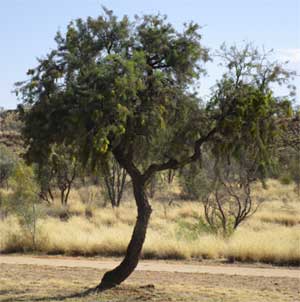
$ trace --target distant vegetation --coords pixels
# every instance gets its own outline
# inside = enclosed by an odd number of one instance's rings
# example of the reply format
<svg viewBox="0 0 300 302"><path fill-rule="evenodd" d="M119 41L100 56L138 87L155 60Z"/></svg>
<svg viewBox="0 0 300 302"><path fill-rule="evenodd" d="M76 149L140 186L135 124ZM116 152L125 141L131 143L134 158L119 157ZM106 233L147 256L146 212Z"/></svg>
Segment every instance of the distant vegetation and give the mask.
<svg viewBox="0 0 300 302"><path fill-rule="evenodd" d="M163 191L157 192L152 204L156 214L151 220L148 234L143 251L142 257L148 259L225 259L230 262L236 261L251 262L262 262L283 265L300 265L299 245L300 235L300 220L299 201L292 185L283 185L274 180L268 180L266 190L259 184L253 185L253 199L264 201L258 211L246 221L228 238L217 233L205 223L205 215L203 205L200 201L181 200L179 188L175 181L170 192L164 185ZM20 210L11 208L6 210L5 219L2 205L2 219L0 223L1 232L0 239L0 249L2 253L21 252L29 253L34 252L49 254L55 254L91 256L124 256L135 220L134 205L129 187L125 193L125 197L119 208L113 208L105 205L106 201L101 187L87 184L76 188L71 192L70 201L67 207L60 205L58 192L55 193L55 201L50 205L40 201L33 209L33 204L26 201L28 205L26 212L20 205ZM171 206L167 203L172 198Z"/></svg>
<svg viewBox="0 0 300 302"><path fill-rule="evenodd" d="M300 221L298 183L293 173L299 171L288 168L298 159L293 154L295 147L299 146L296 140L298 136L294 129L298 126L298 114L284 121L286 132L278 141L278 150L275 167L269 176L278 179L261 183L257 180L251 183L251 196L244 195L238 188L228 187L215 187L214 180L215 174L212 170L210 154L206 153L203 164L191 165L174 173L160 173L149 185L149 192L156 215L150 222L150 229L143 253L143 258L168 259L220 259L225 258L231 261L258 261L270 263L296 265L300 264L299 241L299 229ZM133 213L134 207L130 179L112 163L99 173L81 169L65 154L66 150L57 150L46 166L26 165L22 158L24 151L19 128L6 126L6 131L13 133L18 140L18 145L11 145L4 138L0 146L0 227L2 231L0 238L0 252L42 252L48 254L124 256L135 217ZM231 197L236 193L239 198L251 197L254 216L242 223L238 231L234 232L234 211L237 207ZM216 198L219 192L225 200L221 204L227 219L225 229L221 218L210 216L215 221L210 221L206 214L208 203L213 206L211 198ZM14 123L10 120L10 124L21 126L14 111ZM227 173L225 182L229 185L234 183ZM10 114L2 114L5 125L5 118ZM230 174L235 166L231 166ZM289 136L292 141L286 141ZM214 214L220 215L221 211Z"/></svg>

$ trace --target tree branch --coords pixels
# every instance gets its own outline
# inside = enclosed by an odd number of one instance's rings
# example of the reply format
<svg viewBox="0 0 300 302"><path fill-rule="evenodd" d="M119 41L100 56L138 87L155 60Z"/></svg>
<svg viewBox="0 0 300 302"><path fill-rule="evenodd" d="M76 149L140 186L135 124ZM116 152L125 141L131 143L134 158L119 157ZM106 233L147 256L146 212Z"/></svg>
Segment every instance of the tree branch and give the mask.
<svg viewBox="0 0 300 302"><path fill-rule="evenodd" d="M216 133L217 129L217 127L215 127L209 131L206 135L201 137L195 142L194 147L194 153L189 157L181 161L179 161L176 159L172 158L165 162L160 164L151 164L146 170L142 176L143 180L146 181L151 178L152 175L156 172L169 169L176 169L192 162L197 160L201 158L201 147L205 142L209 141L212 136Z"/></svg>

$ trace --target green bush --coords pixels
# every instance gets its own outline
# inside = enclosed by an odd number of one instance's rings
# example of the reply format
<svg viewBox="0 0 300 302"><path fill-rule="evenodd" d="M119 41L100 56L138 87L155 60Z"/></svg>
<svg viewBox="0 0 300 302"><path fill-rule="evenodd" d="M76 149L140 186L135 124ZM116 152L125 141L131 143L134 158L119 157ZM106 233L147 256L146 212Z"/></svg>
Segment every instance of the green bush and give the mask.
<svg viewBox="0 0 300 302"><path fill-rule="evenodd" d="M280 183L284 185L288 185L292 183L293 179L292 180L292 176L287 173L285 173L281 175L279 179Z"/></svg>
<svg viewBox="0 0 300 302"><path fill-rule="evenodd" d="M229 218L227 222L226 233L225 235L223 229L221 222L222 221L218 221L213 225L208 224L203 217L199 216L197 222L194 223L182 220L178 220L177 223L177 229L176 234L179 240L183 240L182 239L190 241L197 240L200 235L205 234L210 234L219 235L225 237L229 237L233 234L234 230L234 223L233 219Z"/></svg>
<svg viewBox="0 0 300 302"><path fill-rule="evenodd" d="M21 161L19 161L17 165L13 174L10 179L10 185L12 189L12 193L8 194L5 200L5 206L8 211L16 215L19 219L21 225L26 236L30 237L32 243L32 247L34 250L36 246L37 228L37 219L40 214L40 212L37 206L39 200L38 193L38 189L32 168Z"/></svg>
<svg viewBox="0 0 300 302"><path fill-rule="evenodd" d="M10 149L5 146L0 144L0 187L3 187L5 183L8 184L8 180L12 175L16 166L17 162L17 158Z"/></svg>
<svg viewBox="0 0 300 302"><path fill-rule="evenodd" d="M217 230L215 229L206 222L205 221L201 216L199 216L197 222L194 223L183 220L178 220L177 223L177 231L176 233L179 240L183 239L192 241L197 239L200 235L204 233L209 234L216 234Z"/></svg>

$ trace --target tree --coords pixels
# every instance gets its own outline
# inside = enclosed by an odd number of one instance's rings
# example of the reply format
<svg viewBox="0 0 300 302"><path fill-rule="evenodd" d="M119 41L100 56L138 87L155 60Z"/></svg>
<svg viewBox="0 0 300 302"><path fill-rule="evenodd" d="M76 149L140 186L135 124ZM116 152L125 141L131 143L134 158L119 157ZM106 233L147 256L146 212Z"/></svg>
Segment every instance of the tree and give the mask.
<svg viewBox="0 0 300 302"><path fill-rule="evenodd" d="M158 15L147 15L130 22L126 16L120 20L105 8L105 15L95 19L89 18L85 21L79 19L69 24L66 35L58 33L56 37L57 48L40 61L38 67L27 71L30 77L28 81L21 84L18 90L22 97L25 105L31 106L30 110L24 110L20 107L25 124L23 132L28 148L29 158L34 159L49 154L52 144L75 145L78 159L84 164L88 163L95 167L106 161L110 153L131 177L137 209L137 220L123 261L114 269L105 274L96 290L105 290L121 283L133 272L138 263L145 237L150 216L152 211L146 193L147 184L155 173L165 170L179 168L200 158L202 146L214 139L223 127L225 118L232 115L237 116L236 101L229 99L227 105L220 108L217 102L206 109L191 89L203 71L201 64L209 59L207 49L201 45L201 36L198 32L199 26L193 23L186 24L182 32L177 32L171 24L167 23L166 17ZM150 153L153 162L147 164ZM252 116L245 116L251 120Z"/></svg>
<svg viewBox="0 0 300 302"><path fill-rule="evenodd" d="M53 189L53 184L54 172L48 160L47 162L39 163L35 166L35 172L40 191L39 194L40 199L44 200L45 201L49 204L54 201L54 196L52 191Z"/></svg>
<svg viewBox="0 0 300 302"><path fill-rule="evenodd" d="M102 172L103 176L106 195L106 196L110 201L113 208L115 207L119 207L123 194L124 191L126 178L127 174L125 169L121 167L117 161L113 158L109 160L108 161L105 166L102 167Z"/></svg>
<svg viewBox="0 0 300 302"><path fill-rule="evenodd" d="M249 157L247 163L256 168L256 178L262 180L267 174L269 169L274 167L276 158L277 148L276 141L282 134L282 128L278 121L290 116L292 112L291 102L288 97L276 97L271 87L277 84L281 85L288 84L290 79L295 74L286 70L283 65L277 62L270 62L266 53L261 54L256 48L249 44L241 50L234 46L227 49L226 45L222 45L219 55L222 59L224 64L227 69L222 78L215 87L209 105L211 112L216 112L231 111L231 113L223 119L218 135L213 143L212 150L216 158L226 158L229 162L231 157L237 160L243 160L246 153ZM295 86L287 85L291 89L290 94L293 95Z"/></svg>
<svg viewBox="0 0 300 302"><path fill-rule="evenodd" d="M230 110L232 114L228 114L223 120L218 133L211 145L211 150L215 159L213 178L211 190L204 201L205 217L207 222L214 228L221 226L223 235L227 235L234 230L248 217L254 214L259 204L252 199L251 192L251 183L259 179L264 182L265 178L275 166L277 153L277 141L284 132L278 120L286 119L291 113L291 102L285 97L276 99L269 85L276 83L281 84L288 83L289 79L294 73L286 71L283 65L275 62L269 62L267 54L261 54L252 45L246 45L242 50L234 46L228 49L223 44L218 54L221 58L227 70L214 89L209 105L211 112L216 111ZM291 86L291 96L295 88Z"/></svg>
<svg viewBox="0 0 300 302"><path fill-rule="evenodd" d="M41 198L49 203L55 199L52 192L55 187L60 191L60 200L62 205L66 206L68 201L70 192L75 179L79 172L79 165L78 161L74 155L73 149L69 147L65 147L64 145L53 145L50 152L47 157L36 159L37 167L37 176L38 182L40 186L40 192L39 196Z"/></svg>
<svg viewBox="0 0 300 302"><path fill-rule="evenodd" d="M11 150L4 145L0 145L0 187L3 187L6 182L6 185L9 178L13 173L17 163L17 159L16 157Z"/></svg>
<svg viewBox="0 0 300 302"><path fill-rule="evenodd" d="M255 158L248 153L244 153L242 157L239 157L237 162L233 157L230 161L217 159L214 165L211 169L210 190L203 200L205 219L211 228L211 229L225 237L231 235L236 228L244 221L255 213L263 200L261 199L253 199L251 192L251 185L256 179L257 169L259 165Z"/></svg>
<svg viewBox="0 0 300 302"><path fill-rule="evenodd" d="M72 156L72 152L71 155L66 148L61 149L57 148L58 150L52 154L51 159L53 166L55 178L56 185L60 191L60 196L61 204L65 206L67 205L68 200L72 185L77 175L79 168L78 162L75 156Z"/></svg>
<svg viewBox="0 0 300 302"><path fill-rule="evenodd" d="M282 126L282 130L277 142L278 154L279 167L280 171L279 172L280 176L286 176L289 178L286 180L292 179L296 185L296 190L299 197L300 195L300 113L299 109L294 109L291 117L279 119L278 123Z"/></svg>

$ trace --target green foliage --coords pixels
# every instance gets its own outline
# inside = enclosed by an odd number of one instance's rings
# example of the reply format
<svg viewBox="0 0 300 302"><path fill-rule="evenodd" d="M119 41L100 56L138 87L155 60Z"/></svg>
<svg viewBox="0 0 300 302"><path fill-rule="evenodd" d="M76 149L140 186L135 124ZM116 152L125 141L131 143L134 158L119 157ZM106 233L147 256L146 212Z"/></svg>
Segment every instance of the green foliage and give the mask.
<svg viewBox="0 0 300 302"><path fill-rule="evenodd" d="M183 239L192 241L198 239L199 235L204 234L215 233L215 230L207 223L204 220L200 215L196 223L189 222L184 220L178 220L177 223L177 232L176 232L178 239Z"/></svg>
<svg viewBox="0 0 300 302"><path fill-rule="evenodd" d="M197 222L190 222L182 220L177 220L177 227L176 234L179 240L183 240L182 239L190 241L198 240L200 235L207 234L213 234L228 237L232 235L234 231L234 223L233 219L228 219L226 229L226 234L223 233L223 228L221 220L216 221L214 225L209 224L203 217L199 216Z"/></svg>
<svg viewBox="0 0 300 302"><path fill-rule="evenodd" d="M272 176L279 179L282 184L286 184L286 185L290 184L294 182L296 185L296 189L298 193L299 191L300 179L300 156L298 151L291 148L287 146L283 148L279 149L278 156L277 168L275 173Z"/></svg>
<svg viewBox="0 0 300 302"><path fill-rule="evenodd" d="M37 183L38 183L40 192L39 194L41 199L45 200L49 203L53 201L54 197L53 196L52 191L54 184L54 172L49 162L46 163L34 165Z"/></svg>
<svg viewBox="0 0 300 302"><path fill-rule="evenodd" d="M35 161L50 156L53 144L74 148L80 161L95 166L108 159L110 151L131 174L137 171L134 167L147 178L152 177L155 172L171 168L176 169L199 158L201 145L211 140L215 156L229 154L237 159L244 151L244 147L252 146L255 159L259 164L259 172L262 179L266 174L266 169L273 165L271 145L278 131L275 121L279 116L287 116L290 111L290 102L286 99L279 99L274 96L271 87L273 83L286 84L291 73L287 72L282 65L267 61L267 54L261 54L249 44L242 49L223 46L219 55L222 59L227 71L215 87L211 98L205 107L191 89L203 71L201 64L209 59L207 49L201 45L201 37L196 24L187 24L182 32L177 32L164 16L156 15L146 15L131 22L126 16L120 20L110 11L104 8L104 14L95 19L89 18L85 21L79 19L69 24L66 35L58 33L56 37L57 47L43 59L39 59L39 67L28 71L29 81L20 84L18 91L25 104L19 108L25 124L23 131L28 148L28 160Z"/></svg>
<svg viewBox="0 0 300 302"><path fill-rule="evenodd" d="M39 184L40 188L40 197L48 202L53 201L53 197L52 190L57 188L60 192L60 197L61 203L65 205L67 204L70 191L76 176L80 173L80 166L77 159L74 154L76 154L72 148L61 145L52 145L51 152L48 156L48 158L44 158L36 164L36 170L37 180Z"/></svg>
<svg viewBox="0 0 300 302"><path fill-rule="evenodd" d="M158 15L147 15L130 22L126 16L119 21L111 12L105 9L105 14L95 19L89 18L85 21L79 19L69 24L66 35L58 33L56 37L57 47L44 59L40 59L38 67L28 72L29 80L21 84L18 90L29 110L21 106L20 111L25 124L23 131L28 148L28 157L32 162L50 155L52 143L76 146L78 156L83 163L89 162L94 166L107 159L107 152L122 153L123 158L128 156L142 166L149 159L149 153L156 162L174 157L180 159L187 156L193 148L193 140L199 137L198 124L202 122L200 117L203 111L199 107L199 102L189 89L202 72L201 63L208 60L207 50L200 44L201 37L196 24L187 24L182 32L177 32L173 26L166 21L166 17Z"/></svg>
<svg viewBox="0 0 300 302"><path fill-rule="evenodd" d="M37 219L40 214L37 208L37 204L39 200L38 193L38 187L35 181L34 173L32 168L26 165L21 161L19 161L13 174L10 180L12 191L13 192L6 196L5 205L4 205L9 212L13 213L18 216L23 227L23 231L31 238L32 242L32 247L35 248L36 247L37 225Z"/></svg>
<svg viewBox="0 0 300 302"><path fill-rule="evenodd" d="M38 200L38 189L37 185L35 181L34 173L32 168L21 161L19 161L16 167L15 171L10 180L10 185L12 189L11 199L10 206L14 209L19 209L32 203L36 203Z"/></svg>
<svg viewBox="0 0 300 302"><path fill-rule="evenodd" d="M17 157L13 154L11 150L5 146L1 144L0 145L0 187L3 187L4 184L8 182L9 177L13 174L17 164Z"/></svg>
<svg viewBox="0 0 300 302"><path fill-rule="evenodd" d="M290 174L288 173L283 173L281 174L279 179L281 184L288 185L292 183L292 178Z"/></svg>
<svg viewBox="0 0 300 302"><path fill-rule="evenodd" d="M258 163L257 176L264 179L269 169L274 166L275 142L281 131L277 119L289 116L291 108L291 102L285 98L278 98L273 95L271 85L288 83L290 77L293 73L286 71L282 65L268 61L268 54L260 54L258 50L247 44L242 50L235 47L227 49L224 44L219 55L222 59L227 70L214 89L213 95L208 106L209 111L218 117L219 129L218 136L214 143L213 150L217 158L221 156L239 158L245 153L252 157L250 162Z"/></svg>
<svg viewBox="0 0 300 302"><path fill-rule="evenodd" d="M276 142L277 148L276 157L277 155L277 168L275 172L272 176L279 178L282 183L288 184L292 182L296 183L296 191L300 197L300 131L300 118L299 111L294 107L290 117L280 119L281 129L281 135L278 137Z"/></svg>
<svg viewBox="0 0 300 302"><path fill-rule="evenodd" d="M192 91L203 71L201 64L209 59L207 49L202 46L197 23L186 24L180 33L162 15L147 15L130 22L126 16L119 21L112 11L104 9L104 15L94 19L89 17L86 21L79 19L69 24L65 35L58 33L56 37L57 47L45 57L40 59L37 67L28 71L28 81L20 83L17 90L24 102L19 107L24 124L23 132L27 149L27 159L32 162L39 162L50 157L53 146L62 146L74 149L76 159L84 165L89 164L93 167L100 166L107 161L111 153L131 177L138 211L137 222L124 260L117 269L105 274L98 289L107 288L120 283L135 269L143 243L151 210L145 191L147 184L156 172L171 169L177 169L199 159L204 145L212 146L216 159L228 154L237 158L250 146L254 162L258 162L262 175L271 162L269 146L276 131L273 121L275 117L283 114L289 103L275 98L270 87L274 83L284 83L290 74L276 64L265 63L264 58L247 47L241 52L232 47L229 52L224 48L224 57L229 70L217 85L212 97L206 107Z"/></svg>

